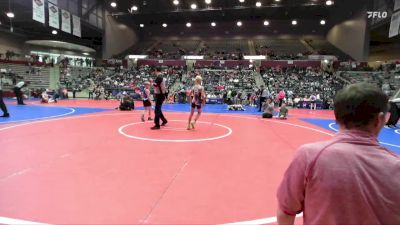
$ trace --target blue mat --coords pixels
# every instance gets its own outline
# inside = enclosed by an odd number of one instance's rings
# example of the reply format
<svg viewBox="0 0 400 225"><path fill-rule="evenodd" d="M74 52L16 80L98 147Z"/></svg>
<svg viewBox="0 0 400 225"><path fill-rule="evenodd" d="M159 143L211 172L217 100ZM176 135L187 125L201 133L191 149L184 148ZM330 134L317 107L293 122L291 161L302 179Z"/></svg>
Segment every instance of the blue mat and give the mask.
<svg viewBox="0 0 400 225"><path fill-rule="evenodd" d="M381 143L382 144L389 149L390 149L398 154L400 154L400 127L396 129L387 128L383 128L378 138ZM335 120L319 119L301 119L304 121L320 127L331 131L336 131L340 128L339 127L335 122Z"/></svg>
<svg viewBox="0 0 400 225"><path fill-rule="evenodd" d="M30 121L55 118L69 116L73 116L92 113L100 112L109 111L108 109L92 108L86 108L78 107L80 108L70 107L49 107L37 105L7 105L8 110L12 117L6 118L0 118L0 124L3 124L19 122Z"/></svg>
<svg viewBox="0 0 400 225"><path fill-rule="evenodd" d="M227 109L227 105L223 104L208 104L204 107L202 112L207 113L228 114L244 114L257 115L261 115L261 112L258 112L258 107L244 106L245 110L246 111L230 111ZM163 104L163 111L184 112L190 112L191 108L189 104ZM137 107L137 110L143 110L143 107Z"/></svg>

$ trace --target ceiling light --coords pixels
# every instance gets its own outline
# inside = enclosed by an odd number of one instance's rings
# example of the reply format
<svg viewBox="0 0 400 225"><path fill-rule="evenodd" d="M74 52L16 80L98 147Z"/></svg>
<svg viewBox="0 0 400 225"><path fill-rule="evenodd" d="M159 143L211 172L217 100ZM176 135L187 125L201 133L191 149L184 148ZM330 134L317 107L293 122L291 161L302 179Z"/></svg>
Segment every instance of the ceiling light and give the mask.
<svg viewBox="0 0 400 225"><path fill-rule="evenodd" d="M215 27L216 25L215 21L214 23L213 21L211 24L212 27Z"/></svg>
<svg viewBox="0 0 400 225"><path fill-rule="evenodd" d="M246 1L244 0L239 0L239 2L244 3Z"/></svg>
<svg viewBox="0 0 400 225"><path fill-rule="evenodd" d="M262 6L261 2L256 2L256 7L261 7Z"/></svg>
<svg viewBox="0 0 400 225"><path fill-rule="evenodd" d="M326 3L327 6L333 5L335 3L333 1L329 0L327 0Z"/></svg>
<svg viewBox="0 0 400 225"><path fill-rule="evenodd" d="M207 4L211 4L212 1L210 0L205 0L206 5Z"/></svg>
<svg viewBox="0 0 400 225"><path fill-rule="evenodd" d="M113 1L113 2L110 3L111 7L115 8L116 6L117 8L117 3Z"/></svg>
<svg viewBox="0 0 400 225"><path fill-rule="evenodd" d="M275 0L275 2L280 2L280 0Z"/></svg>
<svg viewBox="0 0 400 225"><path fill-rule="evenodd" d="M55 35L59 34L58 33L57 30L52 30L52 34Z"/></svg>
<svg viewBox="0 0 400 225"><path fill-rule="evenodd" d="M91 55L89 53L85 52L82 54L86 56Z"/></svg>
<svg viewBox="0 0 400 225"><path fill-rule="evenodd" d="M320 23L321 25L325 25L326 23L326 21L325 20L321 20Z"/></svg>
<svg viewBox="0 0 400 225"><path fill-rule="evenodd" d="M138 7L136 6L132 6L131 9L131 11L137 11L138 9Z"/></svg>
<svg viewBox="0 0 400 225"><path fill-rule="evenodd" d="M240 21L238 21L237 24L238 27L242 26L242 22Z"/></svg>
<svg viewBox="0 0 400 225"><path fill-rule="evenodd" d="M178 0L174 0L173 3L175 5L179 5L179 1Z"/></svg>
<svg viewBox="0 0 400 225"><path fill-rule="evenodd" d="M161 25L165 28L168 26L166 25L168 24L164 23Z"/></svg>
<svg viewBox="0 0 400 225"><path fill-rule="evenodd" d="M265 20L263 24L265 25L263 26L268 26L269 25L269 21Z"/></svg>
<svg viewBox="0 0 400 225"><path fill-rule="evenodd" d="M191 23L186 23L186 27L191 27Z"/></svg>
<svg viewBox="0 0 400 225"><path fill-rule="evenodd" d="M191 9L197 9L197 5L193 3L192 5L191 3Z"/></svg>
<svg viewBox="0 0 400 225"><path fill-rule="evenodd" d="M8 12L6 13L7 17L12 18L16 17L15 16L13 12Z"/></svg>
<svg viewBox="0 0 400 225"><path fill-rule="evenodd" d="M297 25L297 20L292 20L292 25Z"/></svg>
<svg viewBox="0 0 400 225"><path fill-rule="evenodd" d="M140 27L143 28L144 26L144 24L140 24Z"/></svg>

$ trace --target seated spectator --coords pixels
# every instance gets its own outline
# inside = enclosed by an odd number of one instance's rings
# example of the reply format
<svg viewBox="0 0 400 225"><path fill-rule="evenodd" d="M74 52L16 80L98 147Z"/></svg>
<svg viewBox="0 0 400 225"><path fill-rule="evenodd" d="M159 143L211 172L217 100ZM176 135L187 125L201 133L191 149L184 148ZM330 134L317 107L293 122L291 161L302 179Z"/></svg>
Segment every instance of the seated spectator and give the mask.
<svg viewBox="0 0 400 225"><path fill-rule="evenodd" d="M119 108L119 110L123 111L127 111L134 110L135 108L134 102L132 98L128 95L124 95L121 100Z"/></svg>
<svg viewBox="0 0 400 225"><path fill-rule="evenodd" d="M288 114L288 110L285 103L282 103L282 105L279 112L278 119L283 119L283 120L287 119Z"/></svg>
<svg viewBox="0 0 400 225"><path fill-rule="evenodd" d="M316 100L317 102L317 96L314 94L312 94L309 99L310 103L310 108L311 110L315 110L317 109L317 105Z"/></svg>
<svg viewBox="0 0 400 225"><path fill-rule="evenodd" d="M340 126L340 132L330 140L302 146L296 153L292 162L286 172L277 194L279 208L277 214L278 224L294 224L296 213L305 212L303 224L400 224L400 194L398 190L400 186L400 156L380 145L377 138L381 130L387 121L389 114L388 98L382 91L372 84L360 83L348 86L338 93L335 98L335 117Z"/></svg>
<svg viewBox="0 0 400 225"><path fill-rule="evenodd" d="M263 103L262 107L263 109L263 113L262 117L265 118L272 118L273 116L274 108L274 106L275 108L274 103L271 98L269 98Z"/></svg>

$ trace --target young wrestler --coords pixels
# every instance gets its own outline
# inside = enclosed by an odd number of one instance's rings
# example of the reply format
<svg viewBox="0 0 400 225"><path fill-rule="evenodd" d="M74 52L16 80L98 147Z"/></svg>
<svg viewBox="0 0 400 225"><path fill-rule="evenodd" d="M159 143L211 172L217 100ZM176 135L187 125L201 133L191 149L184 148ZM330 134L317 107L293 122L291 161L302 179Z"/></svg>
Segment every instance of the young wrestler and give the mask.
<svg viewBox="0 0 400 225"><path fill-rule="evenodd" d="M53 99L51 99L47 92L50 91L46 89L46 90L43 91L41 95L41 103L48 103L57 102Z"/></svg>
<svg viewBox="0 0 400 225"><path fill-rule="evenodd" d="M152 120L151 115L152 105L150 99L150 86L151 86L150 82L147 81L144 83L145 87L142 94L144 110L142 115L141 118L142 122L146 121L145 120L145 116L147 110L148 113L148 119L149 121Z"/></svg>
<svg viewBox="0 0 400 225"><path fill-rule="evenodd" d="M188 125L187 129L190 130L195 128L195 124L199 118L201 114L202 110L202 105L204 105L206 101L205 93L204 88L201 84L202 82L202 77L200 76L196 76L195 80L195 84L192 89L191 92L192 99L191 104L191 111L190 116L188 121ZM194 120L193 122L192 119L194 112L194 111L196 107L198 112Z"/></svg>
<svg viewBox="0 0 400 225"><path fill-rule="evenodd" d="M282 103L282 105L280 109L278 119L286 120L288 115L288 110L285 103Z"/></svg>

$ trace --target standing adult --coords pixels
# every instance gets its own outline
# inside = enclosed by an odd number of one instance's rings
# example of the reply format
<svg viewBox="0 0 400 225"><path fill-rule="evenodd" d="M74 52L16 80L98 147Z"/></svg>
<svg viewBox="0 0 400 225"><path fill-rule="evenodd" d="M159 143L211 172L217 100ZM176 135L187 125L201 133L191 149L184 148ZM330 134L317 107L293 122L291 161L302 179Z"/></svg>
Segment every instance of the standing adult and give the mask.
<svg viewBox="0 0 400 225"><path fill-rule="evenodd" d="M25 105L25 103L23 101L23 95L22 88L26 87L30 82L28 81L24 82L26 81L21 81L17 83L14 87L14 92L16 96L17 100L17 104L20 105Z"/></svg>
<svg viewBox="0 0 400 225"><path fill-rule="evenodd" d="M378 87L365 83L349 85L335 96L335 117L340 126L340 130L338 134L328 141L301 146L285 174L277 195L279 204L278 219L278 224L294 224L296 214L304 211L304 224L400 224L400 169L400 156L380 145L377 137L387 121L389 114L388 98Z"/></svg>
<svg viewBox="0 0 400 225"><path fill-rule="evenodd" d="M3 79L1 75L0 76L0 107L3 112L3 115L0 117L8 117L11 115L8 112L7 108L3 100L2 84Z"/></svg>
<svg viewBox="0 0 400 225"><path fill-rule="evenodd" d="M88 89L88 95L89 93L88 99L94 99L94 95L95 87L94 82L90 80L90 83Z"/></svg>
<svg viewBox="0 0 400 225"><path fill-rule="evenodd" d="M157 79L156 77L155 82L153 85L154 87L155 107L155 117L154 121L155 125L150 129L155 130L159 130L160 128L160 118L162 121L161 127L166 125L168 121L167 120L164 116L162 110L162 105L164 101L166 98L165 93L166 95L166 81L163 77L159 70L156 70Z"/></svg>
<svg viewBox="0 0 400 225"><path fill-rule="evenodd" d="M286 98L286 94L284 90L282 89L281 89L278 94L279 107L281 107L284 100Z"/></svg>
<svg viewBox="0 0 400 225"><path fill-rule="evenodd" d="M265 101L269 96L270 94L268 88L264 87L264 85L261 85L261 87L259 93L259 112L261 112L262 106Z"/></svg>

